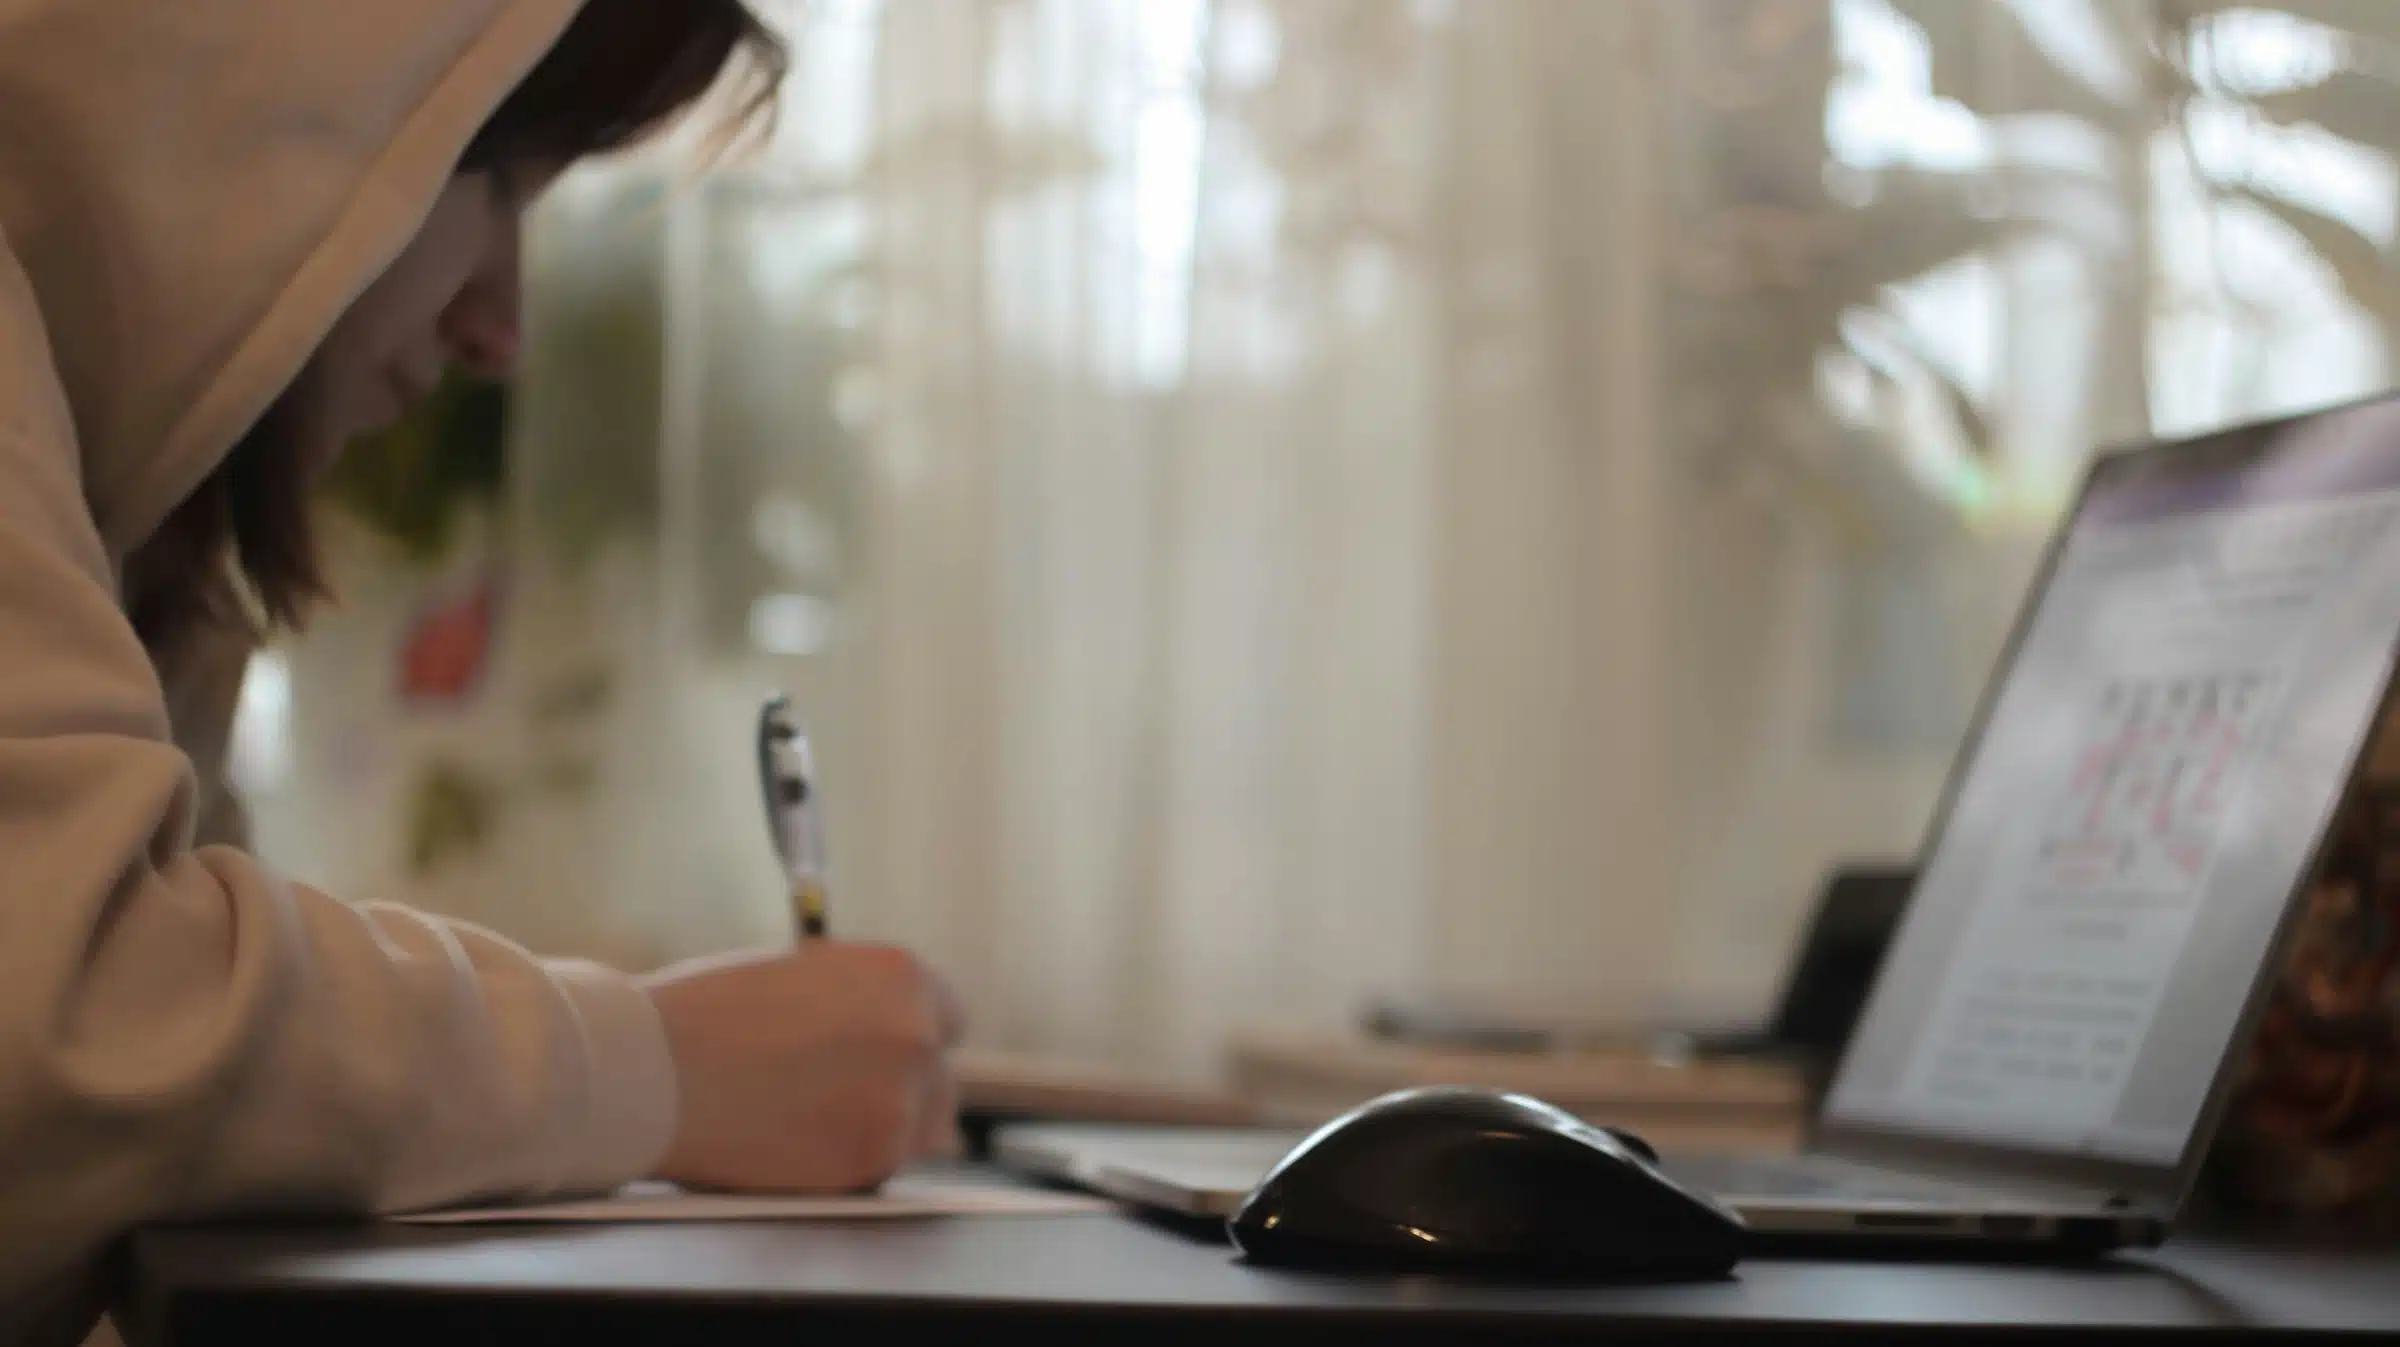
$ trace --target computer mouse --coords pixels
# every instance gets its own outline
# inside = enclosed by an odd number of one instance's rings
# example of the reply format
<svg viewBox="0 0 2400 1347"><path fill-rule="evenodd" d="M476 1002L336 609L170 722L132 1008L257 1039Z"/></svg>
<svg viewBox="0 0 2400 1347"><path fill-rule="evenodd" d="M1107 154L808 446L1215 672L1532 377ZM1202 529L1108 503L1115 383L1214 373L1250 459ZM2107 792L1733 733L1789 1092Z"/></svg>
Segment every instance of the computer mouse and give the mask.
<svg viewBox="0 0 2400 1347"><path fill-rule="evenodd" d="M1403 1090L1369 1102L1313 1133L1273 1168L1228 1222L1233 1241L1251 1261L1272 1266L1420 1271L1478 1271L1616 1279L1675 1279L1723 1276L1738 1260L1746 1229L1737 1214L1665 1177L1648 1146L1629 1134L1602 1129L1528 1095L1454 1086Z"/></svg>

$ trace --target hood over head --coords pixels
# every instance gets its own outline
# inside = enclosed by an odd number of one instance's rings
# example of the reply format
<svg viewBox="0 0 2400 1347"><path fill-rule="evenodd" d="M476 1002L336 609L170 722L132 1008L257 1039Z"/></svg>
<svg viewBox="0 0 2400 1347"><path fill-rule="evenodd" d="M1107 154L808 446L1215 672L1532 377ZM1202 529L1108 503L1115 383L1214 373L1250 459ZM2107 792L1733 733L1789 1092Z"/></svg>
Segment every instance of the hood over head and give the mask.
<svg viewBox="0 0 2400 1347"><path fill-rule="evenodd" d="M139 546L217 465L292 381L345 309L409 243L480 127L565 31L581 0L0 0L0 246L15 254L31 283L78 437L85 495L111 554L120 559Z"/></svg>

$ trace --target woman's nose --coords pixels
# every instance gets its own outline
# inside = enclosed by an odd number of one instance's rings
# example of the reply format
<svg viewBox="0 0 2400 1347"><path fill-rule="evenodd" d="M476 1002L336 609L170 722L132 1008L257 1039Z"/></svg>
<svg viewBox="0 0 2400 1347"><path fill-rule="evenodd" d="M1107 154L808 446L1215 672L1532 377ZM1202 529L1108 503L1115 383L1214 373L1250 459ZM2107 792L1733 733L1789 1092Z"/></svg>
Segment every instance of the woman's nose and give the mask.
<svg viewBox="0 0 2400 1347"><path fill-rule="evenodd" d="M522 351L522 223L513 214L500 223L479 264L441 318L439 334L451 359L472 376L496 382L515 376Z"/></svg>
<svg viewBox="0 0 2400 1347"><path fill-rule="evenodd" d="M518 367L523 344L519 302L513 286L500 293L497 288L478 284L469 288L443 315L439 333L450 358L473 377L496 382L513 377Z"/></svg>

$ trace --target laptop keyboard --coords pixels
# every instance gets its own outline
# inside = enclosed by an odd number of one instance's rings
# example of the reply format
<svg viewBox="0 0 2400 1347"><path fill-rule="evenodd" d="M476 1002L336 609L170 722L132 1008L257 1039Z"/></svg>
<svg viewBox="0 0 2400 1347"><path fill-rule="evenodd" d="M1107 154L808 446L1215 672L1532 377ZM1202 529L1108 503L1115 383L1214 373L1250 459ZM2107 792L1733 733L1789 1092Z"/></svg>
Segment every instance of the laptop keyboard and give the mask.
<svg viewBox="0 0 2400 1347"><path fill-rule="evenodd" d="M1802 1155L1781 1157L1712 1156L1666 1157L1661 1168L1678 1183L1721 1197L1776 1198L1833 1198L1862 1202L1907 1202L1958 1201L1959 1193L1934 1184L1913 1182L1902 1176L1864 1171L1819 1157Z"/></svg>

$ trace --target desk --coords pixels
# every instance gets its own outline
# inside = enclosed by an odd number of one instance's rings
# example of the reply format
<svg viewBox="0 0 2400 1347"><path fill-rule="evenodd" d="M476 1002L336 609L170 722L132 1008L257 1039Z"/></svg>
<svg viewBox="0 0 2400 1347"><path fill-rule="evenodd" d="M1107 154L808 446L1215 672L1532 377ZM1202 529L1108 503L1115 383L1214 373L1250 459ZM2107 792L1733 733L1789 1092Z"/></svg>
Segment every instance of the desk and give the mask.
<svg viewBox="0 0 2400 1347"><path fill-rule="evenodd" d="M1024 1330L1080 1343L1178 1344L1572 1340L1749 1340L1768 1330L1809 1338L1943 1341L1964 1335L2075 1332L2074 1340L2191 1337L2235 1327L2400 1332L2400 1253L2300 1255L2197 1242L2092 1268L1754 1261L1730 1281L1658 1287L1560 1288L1298 1274L1242 1266L1225 1246L1129 1216L991 1217L871 1224L529 1228L481 1232L378 1226L319 1229L195 1229L149 1232L135 1239L136 1347L211 1347L304 1341L448 1347L528 1347L544 1344L941 1341L940 1334Z"/></svg>

